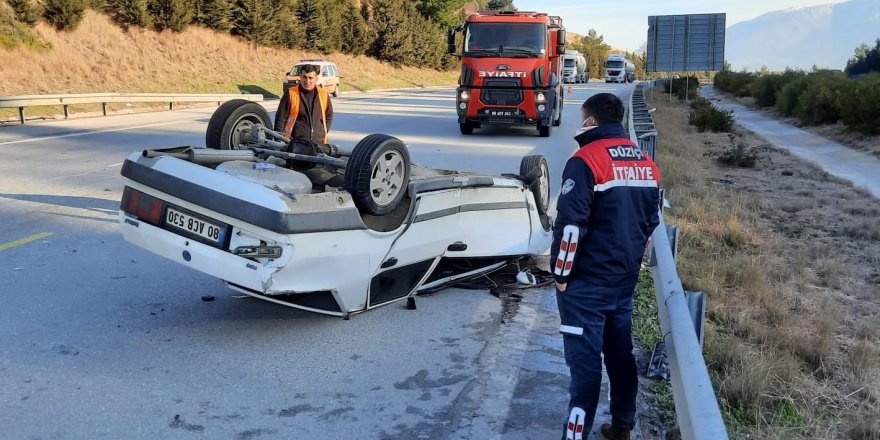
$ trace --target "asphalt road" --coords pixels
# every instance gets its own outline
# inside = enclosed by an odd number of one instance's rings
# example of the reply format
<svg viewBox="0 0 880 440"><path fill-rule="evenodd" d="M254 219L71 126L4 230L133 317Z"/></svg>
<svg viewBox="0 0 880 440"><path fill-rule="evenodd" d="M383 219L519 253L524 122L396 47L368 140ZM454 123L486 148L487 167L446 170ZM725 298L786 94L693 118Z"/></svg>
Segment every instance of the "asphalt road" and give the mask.
<svg viewBox="0 0 880 440"><path fill-rule="evenodd" d="M220 281L127 245L118 233L116 212L122 188L120 165L128 153L146 148L183 145L204 146L204 132L214 107L174 111L55 121L0 127L0 399L0 439L173 439L500 438L534 438L557 433L566 409L557 405L566 390L556 388L566 373L559 363L560 338L553 331L553 297L549 289L528 292L532 313L501 324L501 300L485 292L450 289L419 299L417 311L408 311L399 303L358 315L348 321L291 309L254 299L238 298ZM542 153L549 161L554 195L558 193L561 168L576 146L571 138L579 124L579 103L594 93L607 90L623 95L629 86L592 84L577 86L566 102L563 125L543 139L532 128L484 129L469 137L458 134L452 89L439 89L351 94L334 101L336 114L331 140L350 147L370 132L400 136L410 147L413 161L432 167L493 173L516 173L522 156ZM556 382L529 383L538 376L519 374L525 368L551 370ZM527 354L536 343L555 353L549 360ZM265 105L273 113L278 101L268 101ZM201 301L204 295L214 295L214 302ZM537 326L547 333L535 337Z"/></svg>

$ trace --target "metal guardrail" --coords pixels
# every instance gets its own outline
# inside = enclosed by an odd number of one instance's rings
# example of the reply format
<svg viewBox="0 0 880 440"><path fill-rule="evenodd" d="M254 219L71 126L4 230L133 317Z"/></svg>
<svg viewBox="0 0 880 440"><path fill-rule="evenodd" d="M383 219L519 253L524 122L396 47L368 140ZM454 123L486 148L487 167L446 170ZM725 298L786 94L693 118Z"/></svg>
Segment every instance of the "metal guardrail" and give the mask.
<svg viewBox="0 0 880 440"><path fill-rule="evenodd" d="M687 296L677 272L671 237L677 237L677 230L666 227L661 210L660 223L651 236L651 265L658 307L658 316L663 334L678 425L683 440L727 440L728 436L702 353L702 327L704 318L702 313L695 313L689 306L689 302L705 307L701 296ZM630 98L627 119L631 139L653 157L656 149L657 132L653 125L651 113L644 100L644 88L640 83Z"/></svg>
<svg viewBox="0 0 880 440"><path fill-rule="evenodd" d="M102 104L102 113L107 116L107 103L126 103L137 102L141 103L156 102L169 102L169 110L173 110L174 103L185 102L215 102L220 103L234 99L243 99L251 101L263 101L263 96L259 94L179 94L157 93L96 93L92 94L67 94L43 95L0 96L0 108L18 108L20 123L25 124L24 108L35 106L63 106L65 119L69 116L68 106L82 104Z"/></svg>

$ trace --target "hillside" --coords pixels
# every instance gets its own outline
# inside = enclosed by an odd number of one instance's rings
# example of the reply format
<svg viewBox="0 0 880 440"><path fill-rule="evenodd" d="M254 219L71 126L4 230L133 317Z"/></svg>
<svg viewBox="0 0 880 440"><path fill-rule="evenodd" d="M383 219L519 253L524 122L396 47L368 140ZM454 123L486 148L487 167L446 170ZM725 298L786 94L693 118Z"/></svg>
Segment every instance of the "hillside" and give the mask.
<svg viewBox="0 0 880 440"><path fill-rule="evenodd" d="M104 15L88 10L82 24L73 32L60 32L41 22L32 30L38 37L51 45L51 50L36 50L20 46L11 50L0 48L0 95L105 92L218 92L235 93L243 91L276 95L280 94L282 75L298 60L304 58L324 58L336 62L343 77L343 91L454 84L457 73L407 67L395 67L368 57L336 54L326 56L300 51L255 46L235 37L192 25L181 33L163 32L134 28L125 32Z"/></svg>
<svg viewBox="0 0 880 440"><path fill-rule="evenodd" d="M875 39L880 38L880 0L854 0L844 3L770 12L751 20L735 24L727 28L726 59L736 71L746 67L750 70L756 70L766 65L770 70L783 70L786 66L807 69L815 65L821 68L843 69L856 47L863 43L871 45Z"/></svg>

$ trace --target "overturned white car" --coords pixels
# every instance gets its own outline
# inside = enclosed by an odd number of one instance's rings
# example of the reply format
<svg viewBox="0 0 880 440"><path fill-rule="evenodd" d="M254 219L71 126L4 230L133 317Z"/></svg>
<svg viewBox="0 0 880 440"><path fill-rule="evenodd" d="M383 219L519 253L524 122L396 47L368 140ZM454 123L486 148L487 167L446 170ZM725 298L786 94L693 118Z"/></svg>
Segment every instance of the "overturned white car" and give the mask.
<svg viewBox="0 0 880 440"><path fill-rule="evenodd" d="M519 174L492 176L429 169L410 164L407 148L399 139L384 135L367 135L352 151L300 141L290 142L267 128L271 120L259 104L238 100L224 103L212 116L206 135L207 149L183 147L134 153L123 163L122 174L126 181L121 203L120 222L125 240L144 249L225 281L231 289L259 298L302 309L343 316L373 308L497 269L521 256L542 254L550 245L548 165L542 156L524 157Z"/></svg>

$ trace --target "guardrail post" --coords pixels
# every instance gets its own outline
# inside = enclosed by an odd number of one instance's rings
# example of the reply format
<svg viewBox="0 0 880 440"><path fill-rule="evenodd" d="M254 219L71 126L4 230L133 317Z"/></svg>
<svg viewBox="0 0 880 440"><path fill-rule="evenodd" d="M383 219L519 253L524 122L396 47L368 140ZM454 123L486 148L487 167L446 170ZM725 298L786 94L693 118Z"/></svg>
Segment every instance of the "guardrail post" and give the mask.
<svg viewBox="0 0 880 440"><path fill-rule="evenodd" d="M174 103L173 102L169 102L169 111L173 111L174 107Z"/></svg>
<svg viewBox="0 0 880 440"><path fill-rule="evenodd" d="M107 116L107 104L106 102L102 102L102 110L103 116Z"/></svg>
<svg viewBox="0 0 880 440"><path fill-rule="evenodd" d="M24 107L19 107L19 112L20 122L21 124L25 124L25 120Z"/></svg>
<svg viewBox="0 0 880 440"><path fill-rule="evenodd" d="M69 114L68 109L68 105L64 104L63 106L64 114L64 118L67 119L68 119Z"/></svg>
<svg viewBox="0 0 880 440"><path fill-rule="evenodd" d="M689 312L690 312L695 331L701 350L704 346L704 339L705 317L706 305L704 292L692 292L686 291L685 295Z"/></svg>

